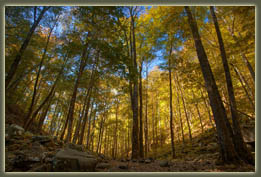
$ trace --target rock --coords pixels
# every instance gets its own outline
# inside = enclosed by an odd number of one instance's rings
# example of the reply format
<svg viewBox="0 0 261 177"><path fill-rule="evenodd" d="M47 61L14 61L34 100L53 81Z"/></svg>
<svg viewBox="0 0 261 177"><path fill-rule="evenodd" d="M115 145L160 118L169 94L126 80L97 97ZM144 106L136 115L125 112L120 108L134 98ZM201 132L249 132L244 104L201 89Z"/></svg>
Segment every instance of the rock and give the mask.
<svg viewBox="0 0 261 177"><path fill-rule="evenodd" d="M45 148L38 142L33 142L32 145L32 151L36 151L41 152L45 151Z"/></svg>
<svg viewBox="0 0 261 177"><path fill-rule="evenodd" d="M159 162L160 167L169 167L169 162L165 160Z"/></svg>
<svg viewBox="0 0 261 177"><path fill-rule="evenodd" d="M122 164L118 166L120 169L128 169L128 165L126 164Z"/></svg>
<svg viewBox="0 0 261 177"><path fill-rule="evenodd" d="M255 140L255 127L243 126L241 130L243 137L243 138L246 143L250 142L254 142Z"/></svg>
<svg viewBox="0 0 261 177"><path fill-rule="evenodd" d="M40 158L38 157L28 157L28 161L33 162L40 162Z"/></svg>
<svg viewBox="0 0 261 177"><path fill-rule="evenodd" d="M142 163L146 162L145 161L144 159L141 159L137 162Z"/></svg>
<svg viewBox="0 0 261 177"><path fill-rule="evenodd" d="M94 172L97 164L97 159L94 158L94 156L87 154L89 153L82 152L67 148L67 149L60 150L55 156L53 162L53 171L58 172Z"/></svg>
<svg viewBox="0 0 261 177"><path fill-rule="evenodd" d="M65 148L69 149L73 149L79 151L84 152L84 148L83 145L79 145L71 143L67 143L65 146Z"/></svg>
<svg viewBox="0 0 261 177"><path fill-rule="evenodd" d="M153 162L149 159L146 159L145 162L147 164Z"/></svg>
<svg viewBox="0 0 261 177"><path fill-rule="evenodd" d="M137 162L137 159L132 159L132 162Z"/></svg>
<svg viewBox="0 0 261 177"><path fill-rule="evenodd" d="M49 142L53 139L52 138L48 136L44 136L38 135L40 136L32 136L32 141L34 142L38 142L42 144Z"/></svg>
<svg viewBox="0 0 261 177"><path fill-rule="evenodd" d="M24 133L24 137L30 139L32 139L33 135L31 132L27 131Z"/></svg>
<svg viewBox="0 0 261 177"><path fill-rule="evenodd" d="M101 163L97 164L96 168L105 169L106 168L110 168L112 166L108 163Z"/></svg>
<svg viewBox="0 0 261 177"><path fill-rule="evenodd" d="M102 154L98 154L98 158L99 157L102 159L106 159L106 157Z"/></svg>
<svg viewBox="0 0 261 177"><path fill-rule="evenodd" d="M103 163L109 163L109 161L107 160L102 160Z"/></svg>
<svg viewBox="0 0 261 177"><path fill-rule="evenodd" d="M18 125L14 124L13 123L10 127L9 125L7 132L8 132L8 136L11 138L18 135L19 136L20 136L24 133L24 129Z"/></svg>

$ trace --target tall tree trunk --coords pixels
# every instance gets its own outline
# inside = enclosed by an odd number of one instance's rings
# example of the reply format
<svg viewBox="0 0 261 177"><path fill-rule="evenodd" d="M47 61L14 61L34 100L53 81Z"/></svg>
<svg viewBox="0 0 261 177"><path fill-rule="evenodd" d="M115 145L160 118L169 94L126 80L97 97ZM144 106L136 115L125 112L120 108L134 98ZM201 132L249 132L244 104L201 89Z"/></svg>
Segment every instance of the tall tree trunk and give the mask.
<svg viewBox="0 0 261 177"><path fill-rule="evenodd" d="M207 102L205 97L204 97L202 89L200 87L201 97L202 99L208 114L209 119L210 123L212 126L212 128L215 128L215 125L213 123L211 114L208 103Z"/></svg>
<svg viewBox="0 0 261 177"><path fill-rule="evenodd" d="M72 143L76 144L77 138L78 140L80 126L82 121L83 115L85 111L84 111L86 106L85 105L87 104L84 103L83 107L82 105L82 110L80 107L79 112L79 117L78 115L79 118L77 122L77 123L74 134L73 138Z"/></svg>
<svg viewBox="0 0 261 177"><path fill-rule="evenodd" d="M205 81L206 87L210 101L210 103L213 113L217 131L220 148L221 156L223 162L228 163L238 163L239 157L237 153L236 152L233 142L231 138L231 133L229 129L231 129L231 127L229 128L226 122L227 118L226 112L219 93L213 74L206 54L199 35L197 24L193 17L189 7L185 6L185 10L187 14L189 23L192 33L199 61L203 75Z"/></svg>
<svg viewBox="0 0 261 177"><path fill-rule="evenodd" d="M231 63L232 66L236 74L237 75L240 82L245 92L248 99L251 104L253 110L255 111L255 105L247 89L244 84L244 81L240 73L237 68L236 68L234 64Z"/></svg>
<svg viewBox="0 0 261 177"><path fill-rule="evenodd" d="M91 123L93 111L94 104L94 100L93 99L92 104L90 114L88 121L88 127L87 136L86 143L87 141L86 146L89 147L90 141L90 137L91 127ZM95 118L96 112L96 111L95 109L94 116Z"/></svg>
<svg viewBox="0 0 261 177"><path fill-rule="evenodd" d="M87 44L85 44L81 58L81 60L79 70L74 86L73 92L71 98L68 114L67 116L68 120L68 133L66 138L66 142L70 142L71 141L72 131L73 117L75 104L77 93L78 86L83 72L86 64L87 58L88 42L85 43Z"/></svg>
<svg viewBox="0 0 261 177"><path fill-rule="evenodd" d="M129 10L131 11L131 23L132 41L132 46L131 44L133 53L132 64L132 73L134 77L132 78L133 80L132 98L133 116L133 121L132 138L132 159L136 159L139 158L139 153L138 148L139 150L138 137L139 128L138 125L138 78L137 64L136 57L136 50L135 31L135 24L134 20L133 11Z"/></svg>
<svg viewBox="0 0 261 177"><path fill-rule="evenodd" d="M118 135L117 136L118 126L118 107L119 103L117 101L116 105L115 116L116 121L115 119L115 123L114 138L113 153L113 159L116 159L117 155L117 145L118 141L117 143L118 139L117 141Z"/></svg>
<svg viewBox="0 0 261 177"><path fill-rule="evenodd" d="M176 87L177 99L178 108L179 116L180 124L182 136L183 145L185 145L185 139L183 127L183 123L182 118L180 104L180 98L178 90L177 81L176 80L176 85L175 89Z"/></svg>
<svg viewBox="0 0 261 177"><path fill-rule="evenodd" d="M170 94L169 92L170 97L169 104L170 110L169 108L170 114L170 128L171 140L172 154L172 158L175 158L176 155L175 154L174 136L173 127L173 113L172 98L172 83L171 68L172 67L171 62L172 46L172 41L171 43L169 57L169 63L168 61L169 67L168 65L169 75L169 90Z"/></svg>
<svg viewBox="0 0 261 177"><path fill-rule="evenodd" d="M92 87L91 86L88 90L87 96L88 94L88 99L86 108L83 121L82 124L81 131L80 129L80 134L79 138L78 143L80 146L83 142L84 136L86 125L89 115L88 116L89 112L90 104L92 91Z"/></svg>
<svg viewBox="0 0 261 177"><path fill-rule="evenodd" d="M177 74L176 76L177 84L178 86L182 101L183 105L183 108L184 110L187 123L189 132L189 137L191 142L192 140L192 136L191 129L189 121L187 109L185 101L183 94L183 87L181 83L181 87L179 81Z"/></svg>
<svg viewBox="0 0 261 177"><path fill-rule="evenodd" d="M241 53L242 58L248 69L251 75L254 82L255 84L255 74L254 70L251 65L246 56L244 53Z"/></svg>
<svg viewBox="0 0 261 177"><path fill-rule="evenodd" d="M42 131L42 127L44 122L49 109L51 105L52 99L50 99L47 106L46 107L45 111L44 111L40 117L38 124L38 127L37 128L40 133Z"/></svg>
<svg viewBox="0 0 261 177"><path fill-rule="evenodd" d="M58 109L59 106L58 103L60 99L60 95L62 94L59 94L59 96L56 101L55 108L54 113L53 111L53 116L51 122L49 132L52 136L54 132L54 128L56 125L57 120L59 112Z"/></svg>
<svg viewBox="0 0 261 177"><path fill-rule="evenodd" d="M60 69L60 70L53 85L52 86L50 91L43 101L35 111L31 117L31 119L26 119L25 126L24 124L24 129L27 130L29 129L36 116L38 113L42 108L48 101L51 97L51 96L55 91L56 86L60 78L64 71L64 67L67 62L68 58L69 57L66 57L63 65Z"/></svg>
<svg viewBox="0 0 261 177"><path fill-rule="evenodd" d="M144 158L144 154L143 139L143 122L142 118L143 120L142 116L143 112L142 106L143 108L142 93L142 73L143 61L141 61L140 68L140 72L139 79L140 77L139 85L139 89L140 105L140 125L139 138L139 142L140 158Z"/></svg>
<svg viewBox="0 0 261 177"><path fill-rule="evenodd" d="M202 121L201 115L199 110L197 101L195 101L194 105L195 105L197 112L200 122L202 133L202 135L204 131L204 127ZM192 90L192 94L194 101L195 99L195 95L193 89Z"/></svg>
<svg viewBox="0 0 261 177"><path fill-rule="evenodd" d="M52 32L55 26L54 25L51 29L50 27L50 32L48 34L47 40L44 50L39 66L37 74L35 83L34 85L33 94L30 106L27 113L25 120L28 120L31 118L31 115L33 111L33 108L35 104L35 100L37 92L38 81L40 76L42 66L46 55L50 39ZM24 123L24 128L26 124L26 121Z"/></svg>
<svg viewBox="0 0 261 177"><path fill-rule="evenodd" d="M27 35L24 41L17 54L15 59L12 64L7 74L7 76L5 80L5 88L9 88L8 87L15 74L19 64L22 58L23 54L27 47L36 28L43 17L45 13L50 7L46 6L45 8L44 6L38 17L36 21L35 20Z"/></svg>
<svg viewBox="0 0 261 177"><path fill-rule="evenodd" d="M254 160L250 152L247 148L242 136L241 129L241 127L239 123L239 117L237 111L236 100L234 94L234 90L231 77L225 49L221 33L219 27L218 23L214 10L213 6L210 6L210 10L214 23L218 39L220 50L221 55L224 69L226 78L226 83L229 97L231 116L232 114L233 129L234 137L233 135L233 140L235 147L235 148L241 159L248 163L253 164L254 164Z"/></svg>
<svg viewBox="0 0 261 177"><path fill-rule="evenodd" d="M145 102L146 100L145 109L145 127L144 125L145 133L145 156L147 159L148 151L148 63L146 63L146 95L144 96L146 96L145 100L146 98Z"/></svg>
<svg viewBox="0 0 261 177"><path fill-rule="evenodd" d="M104 113L102 117L101 115L100 127L99 128L99 132L97 146L96 153L99 153L100 145L101 143L102 131L104 123L105 115L107 113Z"/></svg>

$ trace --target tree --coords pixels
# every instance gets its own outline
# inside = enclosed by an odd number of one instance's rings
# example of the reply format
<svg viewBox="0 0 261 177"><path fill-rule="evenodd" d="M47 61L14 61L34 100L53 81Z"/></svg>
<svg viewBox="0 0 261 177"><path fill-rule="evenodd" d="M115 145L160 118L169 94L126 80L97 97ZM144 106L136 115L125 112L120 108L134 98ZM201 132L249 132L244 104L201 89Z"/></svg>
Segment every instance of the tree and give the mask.
<svg viewBox="0 0 261 177"><path fill-rule="evenodd" d="M214 118L216 125L219 143L220 147L221 157L223 161L228 163L232 162L234 163L238 163L239 158L235 150L234 145L232 141L230 132L228 129L226 122L227 117L224 106L220 97L212 71L209 64L208 59L201 41L196 22L193 17L189 7L185 6L185 10L187 14L189 23L192 33L197 53L201 68L205 81L206 87L210 101L210 103L214 117Z"/></svg>
<svg viewBox="0 0 261 177"><path fill-rule="evenodd" d="M33 18L35 19L33 24L28 33L25 40L24 41L17 54L14 61L13 62L7 74L5 81L5 88L9 88L8 87L15 74L21 60L22 56L28 45L35 30L39 23L42 19L47 10L51 8L52 7L46 6L44 7L43 7L37 19ZM36 6L35 8L35 16L36 14Z"/></svg>
<svg viewBox="0 0 261 177"><path fill-rule="evenodd" d="M169 61L168 64L169 62L169 86L170 98L169 102L170 110L169 108L170 114L170 128L171 140L172 154L172 158L175 158L176 155L175 154L174 136L173 127L173 114L172 99L172 83L171 68L171 62L172 46L172 42L170 45Z"/></svg>
<svg viewBox="0 0 261 177"><path fill-rule="evenodd" d="M251 154L247 148L245 143L244 143L239 122L238 123L239 116L237 112L236 99L235 100L234 90L231 77L228 63L225 49L221 33L219 27L218 23L214 10L213 6L210 6L210 10L214 23L219 43L220 51L222 59L224 69L226 78L226 83L229 97L231 116L232 114L233 128L233 134L234 132L233 138L234 144L238 154L245 162L252 164L254 164L254 160Z"/></svg>

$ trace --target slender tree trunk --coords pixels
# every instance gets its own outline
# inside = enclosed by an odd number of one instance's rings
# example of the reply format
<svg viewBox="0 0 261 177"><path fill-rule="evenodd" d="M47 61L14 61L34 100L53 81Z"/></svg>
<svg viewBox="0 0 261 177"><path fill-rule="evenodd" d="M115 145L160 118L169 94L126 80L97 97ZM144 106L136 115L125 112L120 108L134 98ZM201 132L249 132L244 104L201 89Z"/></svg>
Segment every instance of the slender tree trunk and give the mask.
<svg viewBox="0 0 261 177"><path fill-rule="evenodd" d="M211 68L209 64L208 59L201 41L196 21L195 21L189 8L189 7L185 6L185 10L187 14L189 23L192 33L195 44L196 50L202 71L208 93L209 98L210 100L210 104L213 112L214 118L216 125L219 143L220 147L221 157L224 163L238 163L239 157L237 153L236 152L233 142L231 138L231 133L229 129L231 129L231 127L229 128L226 122L227 118L226 112L219 93L213 74Z"/></svg>
<svg viewBox="0 0 261 177"><path fill-rule="evenodd" d="M144 154L143 139L143 122L142 118L143 120L142 116L143 112L142 106L143 108L142 92L142 69L143 61L141 61L140 70L140 77L139 77L140 79L139 84L140 82L139 86L139 90L140 104L140 124L139 139L140 147L139 145L140 155L139 153L140 157L140 158L144 158Z"/></svg>
<svg viewBox="0 0 261 177"><path fill-rule="evenodd" d="M24 129L27 130L29 129L36 116L38 113L42 108L48 101L51 97L51 96L55 91L56 86L60 78L63 73L64 69L64 67L68 59L68 57L66 57L64 63L59 72L53 85L52 86L50 91L43 101L35 111L31 117L31 119L26 119L25 122L26 120L25 124Z"/></svg>
<svg viewBox="0 0 261 177"><path fill-rule="evenodd" d="M242 58L248 69L251 75L254 82L255 84L255 74L254 70L251 65L246 56L244 53L241 53Z"/></svg>
<svg viewBox="0 0 261 177"><path fill-rule="evenodd" d="M87 141L86 139L87 143L86 142L87 146L88 147L89 147L90 141L90 136L91 126L91 122L93 111L94 101L93 99L92 104L90 114L88 121L88 126L87 137ZM94 116L95 118L96 112L96 111L95 109Z"/></svg>
<svg viewBox="0 0 261 177"><path fill-rule="evenodd" d="M117 136L118 126L118 103L119 105L118 101L116 104L115 119L116 119L115 122L114 138L113 153L113 159L116 159L117 155L117 145L118 141L117 143L118 134Z"/></svg>
<svg viewBox="0 0 261 177"><path fill-rule="evenodd" d="M204 104L207 111L210 123L212 126L212 128L215 128L215 125L213 123L211 113L209 107L209 105L208 105L206 100L203 94L203 92L200 88L201 96L202 99Z"/></svg>
<svg viewBox="0 0 261 177"><path fill-rule="evenodd" d="M5 80L5 88L9 88L8 87L15 74L20 62L22 58L23 54L27 47L36 28L43 17L45 13L50 7L46 6L47 7L43 7L43 9L40 13L36 21L35 20L27 35L22 45L19 50L17 55L10 68L7 74L7 76Z"/></svg>
<svg viewBox="0 0 261 177"><path fill-rule="evenodd" d="M145 111L145 128L144 126L145 130L145 156L147 159L148 151L148 63L146 63L146 96L145 94L146 98Z"/></svg>
<svg viewBox="0 0 261 177"><path fill-rule="evenodd" d="M59 113L58 108L59 107L58 104L60 98L60 94L58 98L56 101L55 108L51 122L50 129L49 128L49 133L53 135L54 131L54 127L56 126L56 123L58 116Z"/></svg>
<svg viewBox="0 0 261 177"><path fill-rule="evenodd" d="M178 78L176 78L178 87L179 89L182 101L184 110L187 123L189 132L189 137L191 142L192 140L192 136L191 129L189 121L188 114L185 101L183 94L183 90L182 92L183 88L183 86L180 86L179 80L177 75L176 77Z"/></svg>
<svg viewBox="0 0 261 177"><path fill-rule="evenodd" d="M40 117L40 119L38 123L38 131L41 132L42 131L42 127L44 122L49 109L51 105L52 99L50 99L47 106L46 107L45 111L44 111Z"/></svg>
<svg viewBox="0 0 261 177"><path fill-rule="evenodd" d="M136 49L135 32L134 17L132 11L131 13L131 23L132 41L133 61L132 60L133 64L132 70L134 78L133 79L133 91L132 95L133 99L132 105L133 109L133 121L132 138L132 159L136 159L139 158L139 153L138 134L139 130L138 123L138 78L137 64L136 57Z"/></svg>
<svg viewBox="0 0 261 177"><path fill-rule="evenodd" d="M86 43L84 47L81 59L79 70L75 83L71 99L68 113L67 118L68 116L68 133L66 138L66 142L70 142L71 141L72 131L73 117L75 104L77 93L78 86L83 72L86 64L87 57L88 43Z"/></svg>
<svg viewBox="0 0 261 177"><path fill-rule="evenodd" d="M195 105L197 112L200 122L202 133L202 135L204 131L204 127L202 121L201 115L198 107L198 103L195 101L194 105ZM193 89L192 90L193 99L195 99L195 95Z"/></svg>
<svg viewBox="0 0 261 177"><path fill-rule="evenodd" d="M99 150L101 142L101 138L103 125L104 121L103 121L105 114L104 112L104 114L101 118L99 130L98 140L97 145L96 153L99 153Z"/></svg>
<svg viewBox="0 0 261 177"><path fill-rule="evenodd" d="M33 111L33 108L35 104L35 100L37 92L38 81L40 76L42 66L45 58L49 43L52 32L54 28L54 25L50 30L49 34L48 35L46 44L44 50L39 66L37 74L36 79L34 86L33 94L30 106L27 113L26 118L25 120L28 120L31 118L31 115ZM26 121L25 121L24 128L26 124Z"/></svg>
<svg viewBox="0 0 261 177"><path fill-rule="evenodd" d="M176 155L175 154L174 136L173 127L173 113L172 98L172 83L171 68L172 67L171 62L172 47L172 43L171 42L169 57L169 63L168 61L169 67L168 65L169 69L169 88L170 94L169 92L170 97L169 104L170 110L169 108L170 114L170 128L171 140L172 154L172 158L174 159Z"/></svg>
<svg viewBox="0 0 261 177"><path fill-rule="evenodd" d="M79 116L78 121L77 121L75 130L73 138L72 143L76 144L77 138L78 140L80 126L81 124L84 112L85 105L83 105L82 110L80 107L79 112Z"/></svg>
<svg viewBox="0 0 261 177"><path fill-rule="evenodd" d="M79 138L78 143L80 146L83 142L84 136L86 125L89 115L88 116L89 112L90 105L92 88L91 86L88 90L87 96L88 94L88 99L86 108L84 118L82 123L82 127L80 131L80 135Z"/></svg>
<svg viewBox="0 0 261 177"><path fill-rule="evenodd" d="M247 148L245 143L244 143L241 131L241 127L238 121L239 117L237 113L236 99L235 98L234 94L234 90L231 77L225 49L221 33L219 27L218 23L214 10L213 6L211 6L210 9L211 14L213 19L218 39L224 70L225 70L226 82L229 98L230 105L230 109L232 117L233 127L233 131L234 135L233 140L235 147L235 148L241 159L248 163L253 164L254 164L254 160L250 152Z"/></svg>
<svg viewBox="0 0 261 177"><path fill-rule="evenodd" d="M176 83L176 87L174 88L176 88L177 98L178 109L179 115L180 124L182 136L183 145L185 145L185 139L183 127L183 123L181 113L180 102L180 98L178 90L178 87Z"/></svg>
<svg viewBox="0 0 261 177"><path fill-rule="evenodd" d="M255 109L255 105L247 89L244 84L244 82L241 75L238 70L235 66L234 64L231 64L234 70L237 75L240 82L244 90L249 101L250 102L253 109L254 111Z"/></svg>

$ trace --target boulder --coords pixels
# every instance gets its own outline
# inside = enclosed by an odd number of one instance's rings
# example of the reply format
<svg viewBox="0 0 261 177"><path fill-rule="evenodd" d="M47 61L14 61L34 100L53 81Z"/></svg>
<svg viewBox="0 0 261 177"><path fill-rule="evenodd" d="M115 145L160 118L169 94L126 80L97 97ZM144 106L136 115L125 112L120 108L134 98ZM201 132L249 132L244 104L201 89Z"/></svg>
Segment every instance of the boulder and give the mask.
<svg viewBox="0 0 261 177"><path fill-rule="evenodd" d="M145 161L145 159L139 159L138 163L139 162L140 163L144 163Z"/></svg>
<svg viewBox="0 0 261 177"><path fill-rule="evenodd" d="M66 149L71 149L79 151L84 152L84 148L83 145L79 145L71 143L67 143L65 146Z"/></svg>
<svg viewBox="0 0 261 177"><path fill-rule="evenodd" d="M137 162L137 159L132 159L132 162Z"/></svg>
<svg viewBox="0 0 261 177"><path fill-rule="evenodd" d="M122 164L118 166L120 169L128 169L128 165L126 164Z"/></svg>
<svg viewBox="0 0 261 177"><path fill-rule="evenodd" d="M9 126L7 132L9 138L12 138L14 136L20 136L24 133L24 129L20 126L15 124L13 124Z"/></svg>
<svg viewBox="0 0 261 177"><path fill-rule="evenodd" d="M159 162L160 167L169 167L169 162L165 160Z"/></svg>
<svg viewBox="0 0 261 177"><path fill-rule="evenodd" d="M153 162L149 159L146 159L145 162L147 164Z"/></svg>
<svg viewBox="0 0 261 177"><path fill-rule="evenodd" d="M97 164L97 160L94 156L87 154L89 153L82 152L67 148L68 149L63 149L56 153L56 154L53 160L53 171L56 172L94 172Z"/></svg>
<svg viewBox="0 0 261 177"><path fill-rule="evenodd" d="M254 150L255 148L255 127L247 126L243 126L241 130L244 142L245 142L251 146L252 148L250 149Z"/></svg>

